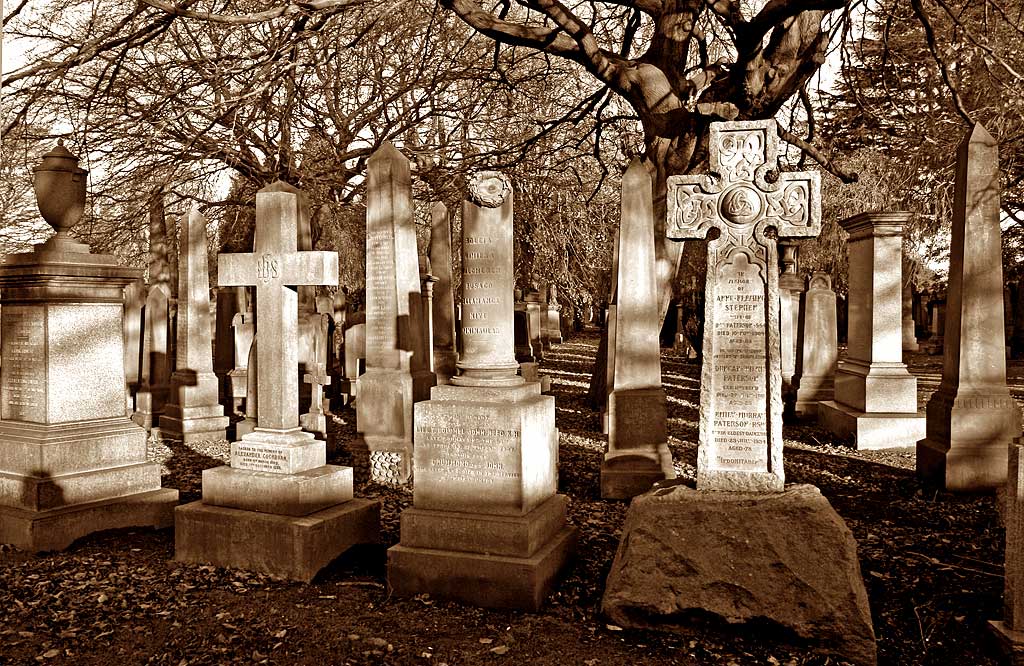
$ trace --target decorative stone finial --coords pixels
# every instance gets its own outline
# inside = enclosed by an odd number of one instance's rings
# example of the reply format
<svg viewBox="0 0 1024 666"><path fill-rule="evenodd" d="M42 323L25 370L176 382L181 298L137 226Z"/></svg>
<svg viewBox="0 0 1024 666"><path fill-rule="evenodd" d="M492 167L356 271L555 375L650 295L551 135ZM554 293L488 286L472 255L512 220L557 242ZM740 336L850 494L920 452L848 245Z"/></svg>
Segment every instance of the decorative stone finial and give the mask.
<svg viewBox="0 0 1024 666"><path fill-rule="evenodd" d="M496 208L501 206L512 191L511 183L507 175L494 171L482 171L473 175L468 183L469 197L470 201L479 206L487 208Z"/></svg>
<svg viewBox="0 0 1024 666"><path fill-rule="evenodd" d="M69 230L79 222L84 212L86 191L86 176L88 171L78 166L79 158L71 153L60 139L56 146L44 156L41 164L35 168L34 186L38 207L43 218L56 232L59 239L67 238Z"/></svg>

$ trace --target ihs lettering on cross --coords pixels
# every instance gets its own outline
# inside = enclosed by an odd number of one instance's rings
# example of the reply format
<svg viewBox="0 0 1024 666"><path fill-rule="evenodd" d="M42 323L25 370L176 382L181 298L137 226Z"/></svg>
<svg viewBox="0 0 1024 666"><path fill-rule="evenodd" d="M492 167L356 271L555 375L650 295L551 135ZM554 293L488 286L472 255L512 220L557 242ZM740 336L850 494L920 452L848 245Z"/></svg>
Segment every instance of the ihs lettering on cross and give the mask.
<svg viewBox="0 0 1024 666"><path fill-rule="evenodd" d="M258 191L254 253L220 254L218 261L218 282L220 286L256 286L256 329L260 340L257 348L258 414L257 430L291 431L298 429L298 335L297 286L322 285L338 285L338 256L335 252L297 251L298 227L308 223L309 209L304 195L291 185L278 181Z"/></svg>
<svg viewBox="0 0 1024 666"><path fill-rule="evenodd" d="M725 490L782 490L784 484L781 432L782 405L779 323L777 238L815 237L820 231L820 178L817 172L777 172L778 139L774 120L715 123L710 128L709 173L702 176L673 176L668 179L668 237L674 240L707 239L707 272L698 461L698 487Z"/></svg>

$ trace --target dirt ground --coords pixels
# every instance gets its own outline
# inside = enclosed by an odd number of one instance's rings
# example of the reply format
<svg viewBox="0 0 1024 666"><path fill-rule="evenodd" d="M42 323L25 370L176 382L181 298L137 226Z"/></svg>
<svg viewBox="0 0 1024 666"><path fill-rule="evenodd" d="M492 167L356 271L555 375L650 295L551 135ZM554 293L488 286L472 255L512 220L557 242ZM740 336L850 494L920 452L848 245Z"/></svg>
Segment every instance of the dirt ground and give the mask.
<svg viewBox="0 0 1024 666"><path fill-rule="evenodd" d="M308 586L255 574L173 562L173 530L122 530L91 535L61 553L36 556L0 546L0 664L318 664L451 666L525 664L558 666L679 665L820 665L841 663L797 646L779 644L763 632L696 630L690 635L629 631L610 625L599 613L602 590L620 535L628 503L600 500L598 477L604 443L597 418L583 402L598 340L594 333L577 335L555 348L541 367L554 381L560 444L560 491L570 497L570 520L581 532L577 557L539 614L483 610L425 597L397 599L386 588L385 548L398 542L398 515L411 504L411 490L357 485L357 495L382 500L383 545L354 549L328 567ZM999 663L985 622L1001 617L1003 538L992 496L961 496L925 490L915 477L913 452L854 452L815 427L790 426L784 430L786 481L817 485L854 532L872 610L881 663L904 666L921 664L979 666ZM670 443L680 477L695 478L700 367L666 351L662 372L668 397ZM153 442L150 455L165 465L164 486L180 489L183 502L200 498L202 469L227 462L227 443L165 444ZM942 359L914 354L908 360L919 381L920 408L939 383ZM330 434L343 442L355 437L354 413L348 408L337 415ZM1011 389L1019 403L1024 397L1024 363L1010 363ZM347 462L343 453L332 462Z"/></svg>

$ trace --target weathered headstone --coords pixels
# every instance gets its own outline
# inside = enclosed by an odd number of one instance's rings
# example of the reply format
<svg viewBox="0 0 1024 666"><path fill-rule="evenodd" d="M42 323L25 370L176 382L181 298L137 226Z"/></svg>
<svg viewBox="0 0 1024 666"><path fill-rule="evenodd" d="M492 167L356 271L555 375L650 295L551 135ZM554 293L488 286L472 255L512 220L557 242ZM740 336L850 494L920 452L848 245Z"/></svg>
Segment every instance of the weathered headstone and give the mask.
<svg viewBox="0 0 1024 666"><path fill-rule="evenodd" d="M375 542L379 534L379 503L353 498L352 468L326 465L326 444L298 428L298 313L296 285L337 285L339 256L333 252L297 251L297 224L307 215L305 198L299 190L278 181L257 192L255 252L219 256L218 279L221 286L255 286L258 340L258 424L254 431L231 443L230 465L203 471L203 499L177 508L175 518L175 556L177 560L251 569L304 581L310 581L318 571L355 543Z"/></svg>
<svg viewBox="0 0 1024 666"><path fill-rule="evenodd" d="M206 220L194 207L180 226L181 239L180 246L187 254L179 260L179 292L177 322L176 369L172 375L169 399L159 420L161 436L186 441L225 439L229 421L220 402L218 379L213 370L207 249Z"/></svg>
<svg viewBox="0 0 1024 666"><path fill-rule="evenodd" d="M557 494L557 432L554 425L554 398L540 395L540 386L517 376L513 336L512 195L510 182L500 174L485 171L470 180L471 198L463 208L463 346L453 384L433 387L430 400L416 404L416 428L414 508L402 511L400 544L388 550L388 582L395 594L405 596L428 593L433 597L451 598L483 606L538 609L575 542L575 530L565 524L566 498Z"/></svg>
<svg viewBox="0 0 1024 666"><path fill-rule="evenodd" d="M902 287L902 319L903 351L919 351L919 346L916 337L915 321L913 315L913 280L911 263L904 258L903 264Z"/></svg>
<svg viewBox="0 0 1024 666"><path fill-rule="evenodd" d="M557 284L551 283L548 288L547 303L543 324L548 344L561 344L563 340L561 329L561 324L560 315L562 307L558 300Z"/></svg>
<svg viewBox="0 0 1024 666"><path fill-rule="evenodd" d="M840 364L836 374L834 400L818 403L818 421L826 428L840 437L852 439L858 449L913 447L924 436L925 418L917 410L917 381L902 361L902 239L904 226L913 214L900 212L870 212L845 219L840 223L849 234L849 310L847 359Z"/></svg>
<svg viewBox="0 0 1024 666"><path fill-rule="evenodd" d="M85 208L86 171L77 166L78 159L59 143L35 170L35 190L41 215L58 234L28 253L6 255L0 264L0 447L0 541L32 552L62 550L80 537L97 531L132 526L168 527L172 523L179 492L161 488L160 464L147 461L147 432L126 417L123 324L123 289L141 277L141 270L118 265L115 256L90 253L88 245L75 242L68 233L80 219Z"/></svg>
<svg viewBox="0 0 1024 666"><path fill-rule="evenodd" d="M324 397L324 387L330 385L332 379L327 373L326 363L317 362L312 364L307 364L308 370L303 376L302 381L310 386L310 393L309 410L299 415L299 422L302 429L313 434L318 439L327 440L327 424ZM327 330L328 318L324 316L321 320L321 326L325 329L318 335L314 337L313 358L322 358L319 347L321 340L327 340L328 334Z"/></svg>
<svg viewBox="0 0 1024 666"><path fill-rule="evenodd" d="M230 374L236 367L235 342L235 331L233 327L236 315L244 313L246 309L246 299L244 288L217 289L216 300L214 332L214 346L213 369L218 379L221 402L228 414L233 413L234 403Z"/></svg>
<svg viewBox="0 0 1024 666"><path fill-rule="evenodd" d="M718 176L672 176L669 181L669 238L677 239L715 237L709 238L698 455L698 488L730 490L782 490L784 482L781 428L782 413L777 244L765 232L772 228L779 238L814 237L820 230L820 186L817 172L781 173L775 183L765 181L766 172L776 168L777 140L774 121L748 121L711 125L711 171Z"/></svg>
<svg viewBox="0 0 1024 666"><path fill-rule="evenodd" d="M1005 526L1004 587L1002 620L988 622L1011 666L1019 666L1024 648L1024 444L1019 438L1010 445L1008 455L1008 475L1006 481L1004 520Z"/></svg>
<svg viewBox="0 0 1024 666"><path fill-rule="evenodd" d="M344 331L344 372L341 384L340 393L343 404L347 404L358 397L358 380L365 370L366 348L366 323L359 323L351 326Z"/></svg>
<svg viewBox="0 0 1024 666"><path fill-rule="evenodd" d="M437 280L433 288L433 348L434 370L439 384L447 384L456 371L457 352L452 271L451 226L448 211L443 203L436 203L431 210L431 229L429 257L432 273Z"/></svg>
<svg viewBox="0 0 1024 666"><path fill-rule="evenodd" d="M140 386L140 375L142 364L144 329L145 284L140 279L128 284L124 290L124 321L123 325L124 363L126 378L126 409L130 416L134 411L135 401L134 397Z"/></svg>
<svg viewBox="0 0 1024 666"><path fill-rule="evenodd" d="M713 618L724 624L776 625L806 640L821 651L864 666L873 666L877 660L870 614L852 534L816 487L783 484L781 425L782 412L776 238L814 236L821 227L818 173L780 173L769 181L765 176L777 168L777 128L771 120L711 124L708 176L670 176L668 183L668 236L673 239L706 238L708 258L698 460L698 490L681 485L661 487L632 500L602 600L602 611L619 626L674 630L690 618ZM619 288L618 309L624 306L625 289Z"/></svg>
<svg viewBox="0 0 1024 666"><path fill-rule="evenodd" d="M655 244L653 218L653 193L650 175L638 159L634 160L622 178L621 217L618 238L618 264L615 313L614 337L610 336L609 358L612 364L608 397L608 445L602 461L600 477L602 498L626 499L647 491L655 482L675 477L671 453L667 448L666 404L661 379L659 332L660 328L655 267Z"/></svg>
<svg viewBox="0 0 1024 666"><path fill-rule="evenodd" d="M407 482L411 471L413 402L427 398L435 378L421 352L422 303L414 225L412 214L411 179L408 160L387 142L368 160L366 298L366 371L358 379L357 430L362 437L351 445L357 455L368 449L371 480L398 485Z"/></svg>
<svg viewBox="0 0 1024 666"><path fill-rule="evenodd" d="M228 374L228 381L231 398L232 410L237 413L247 398L249 382L248 380L250 351L255 334L255 314L252 308L252 300L246 297L246 306L244 311L236 313L232 319L233 349L234 366Z"/></svg>
<svg viewBox="0 0 1024 666"><path fill-rule="evenodd" d="M234 425L235 440L241 439L256 428L258 421L258 373L257 336L254 335L250 342L247 364L244 419Z"/></svg>
<svg viewBox="0 0 1024 666"><path fill-rule="evenodd" d="M794 239L779 241L778 246L781 272L778 282L780 309L779 317L780 325L780 339L782 382L782 390L784 398L791 396L794 391L793 380L798 363L798 331L801 312L801 297L805 283L804 279L800 276L798 263L799 247Z"/></svg>
<svg viewBox="0 0 1024 666"><path fill-rule="evenodd" d="M808 288L803 294L803 302L800 326L800 356L795 377L796 390L793 411L798 418L816 418L818 403L834 399L834 381L838 362L837 339L836 296L831 287L831 278L827 273L814 272L808 281Z"/></svg>
<svg viewBox="0 0 1024 666"><path fill-rule="evenodd" d="M999 182L998 145L981 124L975 124L959 148L953 216L942 381L927 403L926 439L917 443L917 471L920 476L951 491L973 491L995 489L1006 481L1008 448L1021 434L1020 412L1006 384L1005 342Z"/></svg>

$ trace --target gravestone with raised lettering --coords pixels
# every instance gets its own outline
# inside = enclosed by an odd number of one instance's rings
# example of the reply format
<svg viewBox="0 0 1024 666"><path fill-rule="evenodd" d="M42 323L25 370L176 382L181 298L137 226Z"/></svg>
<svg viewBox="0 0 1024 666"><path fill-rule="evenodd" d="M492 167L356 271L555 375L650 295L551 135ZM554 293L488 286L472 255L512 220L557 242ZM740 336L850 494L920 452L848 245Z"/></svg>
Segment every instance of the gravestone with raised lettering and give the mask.
<svg viewBox="0 0 1024 666"><path fill-rule="evenodd" d="M213 370L207 249L206 220L194 207L180 226L181 239L180 245L186 256L179 259L179 290L177 325L176 368L171 377L171 388L168 401L159 419L161 436L184 441L211 440L224 440L229 420L224 414L224 407L220 404L219 381Z"/></svg>
<svg viewBox="0 0 1024 666"><path fill-rule="evenodd" d="M870 609L859 568L856 543L850 530L815 486L785 485L782 464L777 238L814 236L820 229L820 186L817 172L777 173L777 130L774 120L715 123L710 128L708 176L671 176L668 181L668 237L673 239L706 238L708 260L702 369L697 490L679 484L656 489L632 499L602 599L602 612L619 626L689 631L686 618L711 619L723 625L779 625L821 651L864 666L877 664ZM693 527L682 531L666 529L673 525ZM619 308L623 307L624 292L619 290Z"/></svg>
<svg viewBox="0 0 1024 666"><path fill-rule="evenodd" d="M413 214L409 161L389 143L385 143L368 161L366 261L366 371L358 378L357 429L361 438L349 444L358 460L367 451L371 480L387 484L404 484L411 475L413 442L412 424L413 402L427 398L436 379L422 353L422 302Z"/></svg>
<svg viewBox="0 0 1024 666"><path fill-rule="evenodd" d="M600 470L601 496L607 499L626 499L647 491L656 482L675 477L671 453L667 447L666 401L661 379L659 332L661 327L658 314L653 215L653 188L650 176L639 160L635 159L622 178L621 217L619 228L615 320L609 358L614 365L611 371L608 398L608 442Z"/></svg>
<svg viewBox="0 0 1024 666"><path fill-rule="evenodd" d="M917 471L924 479L953 491L987 491L1002 486L1006 479L1008 449L1021 434L1020 411L1006 384L1005 344L998 146L982 125L974 124L959 148L952 228L943 373L941 383L927 404L926 438L917 443Z"/></svg>
<svg viewBox="0 0 1024 666"><path fill-rule="evenodd" d="M300 429L298 421L298 315L296 285L337 285L339 256L334 252L297 251L297 225L308 215L306 199L298 189L279 181L257 192L254 253L220 254L217 277L221 286L254 286L257 318L258 419L256 429L231 444L230 465L203 471L203 499L177 508L175 518L175 559L256 570L303 581L310 581L317 572L354 544L377 541L379 525L379 503L353 498L352 468L327 465L325 443Z"/></svg>
<svg viewBox="0 0 1024 666"><path fill-rule="evenodd" d="M848 233L849 271L849 311L847 356L836 372L834 400L818 403L818 422L837 436L852 440L858 449L868 449L912 447L925 436L925 417L917 411L917 379L910 374L902 359L902 243L904 226L912 217L912 213L894 212L869 212L840 221Z"/></svg>
<svg viewBox="0 0 1024 666"><path fill-rule="evenodd" d="M709 238L698 456L698 488L733 490L783 490L781 419L782 415L777 243L765 233L772 229L778 238L815 237L820 230L820 186L817 172L781 173L775 183L764 179L776 167L777 139L773 120L713 124L711 132L711 171L718 176L672 176L669 181L669 238Z"/></svg>
<svg viewBox="0 0 1024 666"><path fill-rule="evenodd" d="M452 264L451 225L447 207L442 203L436 203L431 209L431 230L429 256L432 273L436 279L433 288L433 348L434 370L439 384L447 384L456 371L457 355Z"/></svg>
<svg viewBox="0 0 1024 666"><path fill-rule="evenodd" d="M837 339L836 297L831 287L831 278L827 273L814 272L808 281L808 289L804 292L799 337L802 342L795 377L796 392L793 407L794 414L799 418L816 418L818 403L834 399L834 380L838 362Z"/></svg>
<svg viewBox="0 0 1024 666"><path fill-rule="evenodd" d="M141 270L118 265L115 256L90 253L88 245L76 242L67 234L80 219L85 208L86 171L77 166L78 159L59 143L35 170L35 189L41 215L58 233L29 253L6 255L0 265L0 457L0 541L32 552L62 550L80 537L101 530L134 526L170 527L179 492L161 488L160 464L147 461L147 433L126 416L123 323L123 289L141 277Z"/></svg>
<svg viewBox="0 0 1024 666"><path fill-rule="evenodd" d="M414 507L401 513L401 543L388 550L388 583L396 595L409 596L423 593L490 607L538 609L573 547L576 531L566 524L566 497L557 494L557 431L554 424L554 399L540 394L540 384L518 377L513 335L513 243L511 183L501 174L484 171L470 180L470 198L463 207L463 347L458 363L459 372L450 385L438 385L431 390L431 400L416 404L416 427Z"/></svg>

